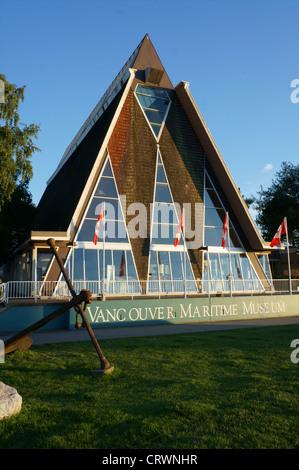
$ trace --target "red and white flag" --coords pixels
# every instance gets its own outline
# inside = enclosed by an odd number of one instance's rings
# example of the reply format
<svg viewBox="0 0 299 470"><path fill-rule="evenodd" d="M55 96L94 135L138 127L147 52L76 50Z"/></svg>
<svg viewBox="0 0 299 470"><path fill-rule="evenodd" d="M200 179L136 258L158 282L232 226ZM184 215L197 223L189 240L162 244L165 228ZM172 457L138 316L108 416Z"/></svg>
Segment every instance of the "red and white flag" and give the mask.
<svg viewBox="0 0 299 470"><path fill-rule="evenodd" d="M175 248L179 243L181 235L181 231L183 224L183 211L181 211L181 214L180 223L178 227L174 243Z"/></svg>
<svg viewBox="0 0 299 470"><path fill-rule="evenodd" d="M226 238L226 232L228 228L228 215L226 212L225 219L223 224L222 233L223 231L222 240L222 247L225 248Z"/></svg>
<svg viewBox="0 0 299 470"><path fill-rule="evenodd" d="M99 232L100 224L101 221L103 216L102 215L102 204L101 207L100 212L99 214L95 229L94 240L93 238L93 243L96 245L98 241Z"/></svg>
<svg viewBox="0 0 299 470"><path fill-rule="evenodd" d="M286 234L287 230L286 218L284 218L284 219L277 230L274 237L271 242L270 245L270 247L272 247L281 243L281 236L284 234Z"/></svg>

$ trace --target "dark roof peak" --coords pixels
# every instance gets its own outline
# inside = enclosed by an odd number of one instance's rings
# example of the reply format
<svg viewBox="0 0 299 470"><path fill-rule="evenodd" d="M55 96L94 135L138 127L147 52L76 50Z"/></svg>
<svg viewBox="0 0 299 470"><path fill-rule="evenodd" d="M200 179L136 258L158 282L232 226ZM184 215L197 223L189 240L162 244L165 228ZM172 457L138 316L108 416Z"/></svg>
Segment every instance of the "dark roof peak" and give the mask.
<svg viewBox="0 0 299 470"><path fill-rule="evenodd" d="M167 88L174 88L161 61L156 51L148 34L146 34L140 43L137 48L138 52L131 67L139 70L158 70L164 73L159 85Z"/></svg>

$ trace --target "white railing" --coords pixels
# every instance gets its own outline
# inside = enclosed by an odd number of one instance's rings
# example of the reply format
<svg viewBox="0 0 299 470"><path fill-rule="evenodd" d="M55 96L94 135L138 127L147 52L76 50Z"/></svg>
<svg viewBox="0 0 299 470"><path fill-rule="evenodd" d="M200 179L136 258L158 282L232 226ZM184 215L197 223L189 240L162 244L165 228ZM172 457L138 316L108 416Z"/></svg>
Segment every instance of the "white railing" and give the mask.
<svg viewBox="0 0 299 470"><path fill-rule="evenodd" d="M139 281L135 280L119 281L107 281L104 283L100 281L73 281L73 286L77 294L84 289L91 291L93 298L104 297L122 297L157 296L159 297L169 295L235 295L240 294L245 295L290 293L290 284L288 279L275 279L270 283L266 280L229 280L223 281L219 280L206 280L190 281L178 280L174 281L168 280L162 280ZM16 299L32 299L36 301L48 299L54 300L67 299L71 298L71 293L65 281L10 281L0 285L0 303L6 303L11 300ZM291 289L292 293L299 293L299 279L291 279Z"/></svg>

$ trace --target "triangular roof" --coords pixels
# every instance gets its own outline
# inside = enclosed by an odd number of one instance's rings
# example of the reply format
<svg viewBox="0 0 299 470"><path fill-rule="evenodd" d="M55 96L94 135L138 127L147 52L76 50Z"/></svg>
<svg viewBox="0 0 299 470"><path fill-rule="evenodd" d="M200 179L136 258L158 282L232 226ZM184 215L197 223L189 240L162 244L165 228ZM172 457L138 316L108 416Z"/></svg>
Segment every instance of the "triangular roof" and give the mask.
<svg viewBox="0 0 299 470"><path fill-rule="evenodd" d="M110 137L114 134L114 140L118 140L117 132L122 133L121 124L118 119L122 113L128 116L133 112L143 116L136 103L133 111L130 102L133 82L146 81L148 76L159 78L159 86L169 89L176 102L168 118L169 128L165 127L165 135L159 144L166 150L172 146L170 158L165 158L166 172L171 173L174 153L180 157L180 146L187 148L188 158L179 160L178 165L181 178L186 173L186 183L184 188L177 177L177 168L170 177L170 185L176 188L175 192L181 205L190 197L190 187L194 195L193 198L196 203L201 201L198 161L205 155L224 191L228 202L238 216L236 221L249 243L247 248L255 250L263 249L264 243L243 199L230 174L221 155L214 142L190 93L187 82L182 82L174 88L147 33L108 89L67 149L56 171L50 180L38 207L34 230L55 231L69 231L70 236L72 228L76 227L82 211L82 205L89 197L107 151ZM135 162L137 154L134 142L119 141L118 145L131 147L127 154L131 156L120 163L117 153L112 158L112 163L121 167L120 173L116 170L118 186L130 184L125 182L126 164L134 167L134 174L138 173L139 192L142 198L148 184L148 202L152 199L152 181L155 175L149 160L155 161L156 152L154 148L148 150L147 161L148 168L147 181L143 181L143 161ZM186 116L183 124L188 127L189 136L183 135L177 129L181 114L180 108ZM128 121L126 125L126 139L133 133ZM143 135L149 132L147 139L151 138L147 124L143 123ZM144 247L140 246L140 250L147 251ZM141 198L139 202L144 202Z"/></svg>

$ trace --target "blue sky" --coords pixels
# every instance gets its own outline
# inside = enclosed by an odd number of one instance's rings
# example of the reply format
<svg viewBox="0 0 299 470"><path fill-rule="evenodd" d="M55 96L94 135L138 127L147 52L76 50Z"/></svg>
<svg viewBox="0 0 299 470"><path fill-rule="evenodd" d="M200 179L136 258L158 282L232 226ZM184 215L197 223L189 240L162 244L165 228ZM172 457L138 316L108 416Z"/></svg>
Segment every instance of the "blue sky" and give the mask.
<svg viewBox="0 0 299 470"><path fill-rule="evenodd" d="M291 82L299 77L299 2L295 0L158 0L116 0L0 0L0 69L9 81L19 86L26 85L25 100L20 109L21 119L28 124L32 122L41 125L41 130L37 144L42 151L33 157L34 176L29 186L36 205L46 187L47 181L55 170L66 148L128 58L147 32L174 86L182 80L190 82L190 90L221 153L237 185L245 196L256 195L261 186L268 187L283 161L299 162L299 103L291 102Z"/></svg>

